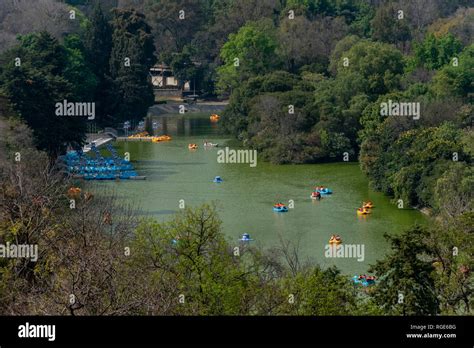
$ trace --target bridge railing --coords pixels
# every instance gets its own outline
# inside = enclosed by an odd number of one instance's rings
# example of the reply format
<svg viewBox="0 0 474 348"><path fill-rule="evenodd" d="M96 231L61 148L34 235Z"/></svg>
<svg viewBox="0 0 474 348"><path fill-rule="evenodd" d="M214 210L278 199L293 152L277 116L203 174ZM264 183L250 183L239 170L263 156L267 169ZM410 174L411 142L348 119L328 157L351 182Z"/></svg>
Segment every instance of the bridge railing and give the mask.
<svg viewBox="0 0 474 348"><path fill-rule="evenodd" d="M109 127L105 127L104 129L104 133L108 134L113 137L116 138L118 137L118 132L115 128Z"/></svg>

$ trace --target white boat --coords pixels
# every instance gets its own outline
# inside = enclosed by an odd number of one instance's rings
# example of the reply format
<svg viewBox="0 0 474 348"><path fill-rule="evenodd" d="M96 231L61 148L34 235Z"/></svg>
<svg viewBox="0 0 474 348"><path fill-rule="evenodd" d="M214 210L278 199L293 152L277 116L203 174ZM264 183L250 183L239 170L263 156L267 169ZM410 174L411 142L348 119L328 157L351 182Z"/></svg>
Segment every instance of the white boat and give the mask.
<svg viewBox="0 0 474 348"><path fill-rule="evenodd" d="M207 147L217 147L218 145L218 143L216 143L204 142L204 146Z"/></svg>

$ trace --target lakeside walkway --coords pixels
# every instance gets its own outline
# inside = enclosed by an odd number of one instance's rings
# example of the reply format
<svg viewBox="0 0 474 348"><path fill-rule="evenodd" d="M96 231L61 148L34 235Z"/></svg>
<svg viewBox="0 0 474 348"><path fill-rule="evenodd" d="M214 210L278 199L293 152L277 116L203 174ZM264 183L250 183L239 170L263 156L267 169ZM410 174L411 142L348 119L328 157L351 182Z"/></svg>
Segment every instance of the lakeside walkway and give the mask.
<svg viewBox="0 0 474 348"><path fill-rule="evenodd" d="M86 141L86 145L83 148L83 153L87 153L91 150L93 142L97 148L106 144L114 140L114 138L107 135L101 134L89 134Z"/></svg>

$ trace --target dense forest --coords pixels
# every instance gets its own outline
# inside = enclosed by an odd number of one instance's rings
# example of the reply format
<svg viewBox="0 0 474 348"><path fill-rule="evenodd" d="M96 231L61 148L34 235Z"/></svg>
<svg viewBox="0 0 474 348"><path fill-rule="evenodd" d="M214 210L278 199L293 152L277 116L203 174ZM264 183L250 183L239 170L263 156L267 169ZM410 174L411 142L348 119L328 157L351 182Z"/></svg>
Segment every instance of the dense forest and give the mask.
<svg viewBox="0 0 474 348"><path fill-rule="evenodd" d="M0 259L0 314L29 314L114 315L125 314L388 315L473 314L474 153L473 114L474 48L474 3L469 0L334 0L72 0L6 1L0 4L0 241L38 244L42 252L37 262ZM324 269L299 260L296 246L282 239L278 250L243 249L238 251L225 239L216 209L211 205L187 209L167 223L137 219L133 207L122 207L111 193L78 193L76 209L70 209L66 191L72 184L59 173L54 161L69 147L83 146L87 125L80 119L54 117L54 105L58 100L95 101L97 108L96 122L102 127L144 118L154 99L148 71L157 61L170 65L181 85L190 80L201 96L230 100L222 116L222 127L248 147L258 150L259 157L276 164L295 164L337 161L358 161L375 189L389 195L400 206L428 210L434 223L427 227L415 226L400 236L389 237L393 250L370 269L381 281L368 292L355 287L336 268ZM404 115L382 111L383 106L402 103L419 106L419 113ZM396 302L400 292L406 296L403 303ZM169 242L178 235L181 239L175 246Z"/></svg>

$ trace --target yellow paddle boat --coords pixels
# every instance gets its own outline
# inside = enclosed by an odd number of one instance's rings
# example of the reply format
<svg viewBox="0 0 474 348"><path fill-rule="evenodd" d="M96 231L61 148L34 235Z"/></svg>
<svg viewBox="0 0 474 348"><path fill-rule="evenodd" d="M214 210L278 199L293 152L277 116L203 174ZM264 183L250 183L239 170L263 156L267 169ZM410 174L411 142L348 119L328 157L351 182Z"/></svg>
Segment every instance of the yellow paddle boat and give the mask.
<svg viewBox="0 0 474 348"><path fill-rule="evenodd" d="M368 209L374 208L374 206L372 202L370 201L366 202L363 202L363 208Z"/></svg>
<svg viewBox="0 0 474 348"><path fill-rule="evenodd" d="M217 122L220 118L220 116L216 114L212 114L210 117L210 120L214 122Z"/></svg>
<svg viewBox="0 0 474 348"><path fill-rule="evenodd" d="M365 215L370 214L370 211L368 209L364 208L358 208L357 210L357 214L360 215Z"/></svg>
<svg viewBox="0 0 474 348"><path fill-rule="evenodd" d="M329 244L338 245L342 243L342 240L340 236L338 235L332 235L329 241Z"/></svg>
<svg viewBox="0 0 474 348"><path fill-rule="evenodd" d="M189 144L188 147L188 149L193 150L195 150L199 147L198 146L197 144Z"/></svg>
<svg viewBox="0 0 474 348"><path fill-rule="evenodd" d="M72 198L76 197L81 194L81 189L78 187L72 187L68 189L68 195L71 199Z"/></svg>
<svg viewBox="0 0 474 348"><path fill-rule="evenodd" d="M167 141L171 140L171 137L167 135L163 135L161 136L157 136L152 138L152 142L156 143L158 142Z"/></svg>

